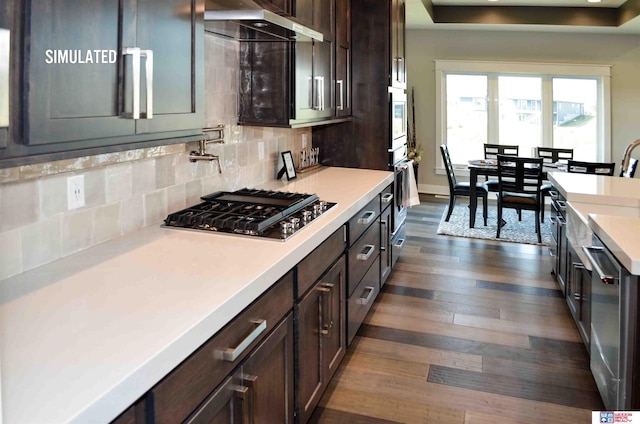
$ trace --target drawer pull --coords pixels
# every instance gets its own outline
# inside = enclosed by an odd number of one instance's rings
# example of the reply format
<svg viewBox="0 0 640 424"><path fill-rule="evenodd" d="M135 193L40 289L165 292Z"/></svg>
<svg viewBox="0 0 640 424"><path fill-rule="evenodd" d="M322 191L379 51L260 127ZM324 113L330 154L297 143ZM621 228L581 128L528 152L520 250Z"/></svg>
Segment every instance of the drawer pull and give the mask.
<svg viewBox="0 0 640 424"><path fill-rule="evenodd" d="M357 255L357 259L363 261L367 261L371 256L375 250L375 245L372 245L368 244L370 245L365 245L362 251Z"/></svg>
<svg viewBox="0 0 640 424"><path fill-rule="evenodd" d="M252 320L251 322L257 325L255 329L235 348L229 348L222 352L222 359L229 362L233 362L255 341L259 336L262 333L266 330L267 326L267 320Z"/></svg>
<svg viewBox="0 0 640 424"><path fill-rule="evenodd" d="M394 196L392 193L387 193L383 195L382 195L381 199L382 203L390 203L392 200Z"/></svg>
<svg viewBox="0 0 640 424"><path fill-rule="evenodd" d="M399 239L397 243L393 246L400 249L402 249L405 243L406 239Z"/></svg>
<svg viewBox="0 0 640 424"><path fill-rule="evenodd" d="M357 299L356 300L357 303L363 305L367 305L373 296L375 292L375 288L371 286L365 286L364 289L369 291L369 292L365 297L361 297Z"/></svg>
<svg viewBox="0 0 640 424"><path fill-rule="evenodd" d="M376 214L374 211L367 211L357 220L358 224L360 224L367 225L372 222Z"/></svg>

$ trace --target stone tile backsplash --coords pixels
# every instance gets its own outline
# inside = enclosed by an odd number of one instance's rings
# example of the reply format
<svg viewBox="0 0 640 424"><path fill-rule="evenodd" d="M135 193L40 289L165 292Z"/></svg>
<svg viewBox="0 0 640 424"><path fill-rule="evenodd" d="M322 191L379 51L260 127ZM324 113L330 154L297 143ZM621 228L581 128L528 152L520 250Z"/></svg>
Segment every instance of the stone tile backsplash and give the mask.
<svg viewBox="0 0 640 424"><path fill-rule="evenodd" d="M301 150L303 134L311 140L309 129L293 129L242 127L235 125L237 96L237 43L208 34L205 38L205 126L214 127L221 123L225 125L225 144L208 145L207 152L220 156L222 171L219 175L216 162L201 161L193 163L188 160L189 152L197 149L197 143L168 145L4 169L0 169L0 280L10 277L99 244L128 234L150 225L159 225L169 212L197 203L201 195L220 190L231 190L259 185L275 178L277 163L280 151ZM85 206L74 210L67 210L67 178L73 175L84 175L85 193ZM264 157L258 157L262 149Z"/></svg>

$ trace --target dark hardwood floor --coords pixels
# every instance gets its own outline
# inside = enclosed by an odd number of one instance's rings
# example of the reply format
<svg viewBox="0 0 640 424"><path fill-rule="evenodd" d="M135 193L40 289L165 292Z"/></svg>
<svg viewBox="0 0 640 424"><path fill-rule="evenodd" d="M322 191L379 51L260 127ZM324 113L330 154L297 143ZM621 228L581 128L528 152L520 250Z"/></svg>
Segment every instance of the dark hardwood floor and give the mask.
<svg viewBox="0 0 640 424"><path fill-rule="evenodd" d="M354 341L312 419L312 423L399 423L591 423L591 410L602 410L603 406L589 369L589 358L563 298L550 272L551 260L546 247L443 236L435 234L447 201L433 196L421 196L422 204L410 209L407 222L407 242L398 263Z"/></svg>

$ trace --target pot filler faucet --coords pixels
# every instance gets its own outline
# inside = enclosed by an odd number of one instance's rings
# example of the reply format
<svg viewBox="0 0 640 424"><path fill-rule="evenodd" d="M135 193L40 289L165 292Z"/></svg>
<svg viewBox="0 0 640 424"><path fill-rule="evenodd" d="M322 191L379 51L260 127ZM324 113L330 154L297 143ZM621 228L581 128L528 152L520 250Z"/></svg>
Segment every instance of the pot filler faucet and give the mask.
<svg viewBox="0 0 640 424"><path fill-rule="evenodd" d="M199 150L190 152L189 159L192 162L203 160L212 161L216 161L218 166L218 171L221 175L222 171L219 156L208 153L206 153L206 146L211 143L225 143L224 129L224 125L221 124L216 127L212 128L207 128L203 130L203 133L208 132L218 132L218 137L210 140L200 140L199 145Z"/></svg>
<svg viewBox="0 0 640 424"><path fill-rule="evenodd" d="M631 156L632 151L639 145L640 145L640 139L636 139L636 140L629 144L626 148L623 155L622 164L622 171L623 169L625 173L626 172L629 165L629 163Z"/></svg>

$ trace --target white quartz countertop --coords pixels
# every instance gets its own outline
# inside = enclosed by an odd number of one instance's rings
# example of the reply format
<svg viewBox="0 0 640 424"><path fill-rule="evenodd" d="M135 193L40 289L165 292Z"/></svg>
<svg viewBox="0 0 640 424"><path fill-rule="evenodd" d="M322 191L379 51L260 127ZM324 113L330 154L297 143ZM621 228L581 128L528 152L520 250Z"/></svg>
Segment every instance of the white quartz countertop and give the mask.
<svg viewBox="0 0 640 424"><path fill-rule="evenodd" d="M640 244L637 239L640 234L640 217L617 216L598 214L589 214L589 223L594 232L622 265L632 274L636 275L640 275Z"/></svg>
<svg viewBox="0 0 640 424"><path fill-rule="evenodd" d="M2 423L102 423L110 421L142 395L261 294L393 181L392 172L336 168L326 168L298 176L291 182L275 181L260 187L292 192L317 193L320 198L338 204L285 242L224 234L215 234L153 226L0 282L0 351Z"/></svg>
<svg viewBox="0 0 640 424"><path fill-rule="evenodd" d="M640 274L640 244L635 239L640 232L640 180L610 176L604 176L559 172L551 172L548 177L554 186L567 201L567 237L583 260L586 260L581 251L581 246L591 246L591 232L595 233L607 246L618 260L633 274Z"/></svg>
<svg viewBox="0 0 640 424"><path fill-rule="evenodd" d="M573 202L592 203L615 206L640 208L640 179L624 178L613 176L606 176L561 172L548 172L548 179L568 201Z"/></svg>

